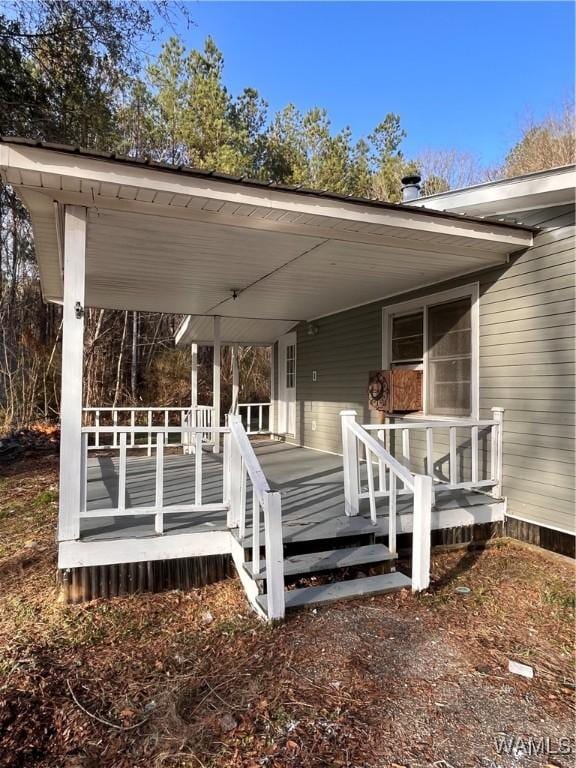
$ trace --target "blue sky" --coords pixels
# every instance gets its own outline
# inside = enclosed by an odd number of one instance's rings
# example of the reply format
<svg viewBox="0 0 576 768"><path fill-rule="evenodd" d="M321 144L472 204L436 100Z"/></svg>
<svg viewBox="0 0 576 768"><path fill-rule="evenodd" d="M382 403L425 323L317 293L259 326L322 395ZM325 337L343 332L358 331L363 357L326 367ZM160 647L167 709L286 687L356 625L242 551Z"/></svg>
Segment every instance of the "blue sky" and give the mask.
<svg viewBox="0 0 576 768"><path fill-rule="evenodd" d="M225 83L234 94L249 84L257 89L275 111L291 101L303 110L313 106L326 106L336 129L349 124L356 137L368 133L389 111L398 112L408 136L402 148L409 157L428 147L454 147L477 154L485 164L496 164L514 141L527 114L539 118L570 99L574 89L574 5L570 2L460 2L188 2L188 10L196 26L178 30L188 47L200 47L206 35L212 35L225 57Z"/></svg>

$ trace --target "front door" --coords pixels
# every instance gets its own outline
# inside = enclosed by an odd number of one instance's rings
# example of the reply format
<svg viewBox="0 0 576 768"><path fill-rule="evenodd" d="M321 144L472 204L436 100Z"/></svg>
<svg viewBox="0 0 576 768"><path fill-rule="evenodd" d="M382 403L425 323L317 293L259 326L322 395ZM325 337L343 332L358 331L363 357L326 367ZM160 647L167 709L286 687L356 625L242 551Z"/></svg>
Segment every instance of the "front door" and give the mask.
<svg viewBox="0 0 576 768"><path fill-rule="evenodd" d="M278 427L279 433L295 436L296 430L296 333L289 333L279 339L279 369L278 406Z"/></svg>

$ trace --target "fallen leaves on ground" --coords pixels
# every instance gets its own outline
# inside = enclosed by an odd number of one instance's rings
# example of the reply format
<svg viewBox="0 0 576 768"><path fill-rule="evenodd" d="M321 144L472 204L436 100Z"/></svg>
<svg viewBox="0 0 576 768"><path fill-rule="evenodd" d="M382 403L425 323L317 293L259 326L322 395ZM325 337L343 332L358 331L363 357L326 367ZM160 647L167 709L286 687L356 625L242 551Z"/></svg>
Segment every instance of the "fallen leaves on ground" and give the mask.
<svg viewBox="0 0 576 768"><path fill-rule="evenodd" d="M44 457L11 464L0 490L0 630L0 767L5 768L131 768L161 766L256 768L417 768L424 767L573 765L573 758L560 755L498 755L495 740L498 734L549 738L552 745L573 732L574 694L573 645L574 598L572 565L568 561L507 541L483 551L447 553L434 557L432 589L416 598L407 592L339 604L291 616L282 626L267 627L250 612L238 581L228 580L196 591L138 595L71 606L58 604L55 573L56 457ZM531 681L508 673L510 659L532 666L536 675ZM455 592L458 586L470 587L468 595Z"/></svg>

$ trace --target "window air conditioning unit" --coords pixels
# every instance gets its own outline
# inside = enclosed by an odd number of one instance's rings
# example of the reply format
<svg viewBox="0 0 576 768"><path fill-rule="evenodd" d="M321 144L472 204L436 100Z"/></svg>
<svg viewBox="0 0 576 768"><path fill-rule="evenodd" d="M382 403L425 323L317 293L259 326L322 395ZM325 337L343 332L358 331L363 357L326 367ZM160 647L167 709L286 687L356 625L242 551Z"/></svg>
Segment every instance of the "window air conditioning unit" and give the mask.
<svg viewBox="0 0 576 768"><path fill-rule="evenodd" d="M420 411L422 410L422 371L400 368L395 369L371 371L369 377L369 385L368 389L370 410L393 414Z"/></svg>

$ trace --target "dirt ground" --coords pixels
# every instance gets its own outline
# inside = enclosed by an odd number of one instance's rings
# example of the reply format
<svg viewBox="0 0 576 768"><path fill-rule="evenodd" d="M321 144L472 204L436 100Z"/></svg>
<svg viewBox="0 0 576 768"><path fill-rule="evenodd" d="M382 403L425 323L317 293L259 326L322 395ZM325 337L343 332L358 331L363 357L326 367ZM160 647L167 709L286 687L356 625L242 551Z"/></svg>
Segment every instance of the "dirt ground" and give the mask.
<svg viewBox="0 0 576 768"><path fill-rule="evenodd" d="M56 457L23 460L4 468L0 486L0 766L14 768L121 768L167 766L257 768L264 767L421 768L574 766L574 738L574 571L571 562L504 540L484 551L443 553L434 557L432 589L417 597L404 593L343 603L293 615L281 626L267 627L251 613L236 579L195 591L133 596L69 607L58 603L55 577ZM534 667L531 681L508 672L509 659ZM469 595L455 592L457 586L470 587Z"/></svg>

